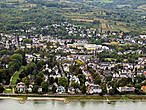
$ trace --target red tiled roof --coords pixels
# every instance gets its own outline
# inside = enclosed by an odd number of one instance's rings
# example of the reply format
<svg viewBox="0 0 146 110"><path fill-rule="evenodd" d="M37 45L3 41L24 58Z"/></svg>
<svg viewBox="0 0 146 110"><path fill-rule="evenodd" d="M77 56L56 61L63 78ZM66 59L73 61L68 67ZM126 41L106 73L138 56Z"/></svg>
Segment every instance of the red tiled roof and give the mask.
<svg viewBox="0 0 146 110"><path fill-rule="evenodd" d="M83 68L82 70L87 70L87 68Z"/></svg>
<svg viewBox="0 0 146 110"><path fill-rule="evenodd" d="M73 58L73 56L71 55L67 55L68 57Z"/></svg>
<svg viewBox="0 0 146 110"><path fill-rule="evenodd" d="M146 88L146 86L142 86L141 89L142 89Z"/></svg>

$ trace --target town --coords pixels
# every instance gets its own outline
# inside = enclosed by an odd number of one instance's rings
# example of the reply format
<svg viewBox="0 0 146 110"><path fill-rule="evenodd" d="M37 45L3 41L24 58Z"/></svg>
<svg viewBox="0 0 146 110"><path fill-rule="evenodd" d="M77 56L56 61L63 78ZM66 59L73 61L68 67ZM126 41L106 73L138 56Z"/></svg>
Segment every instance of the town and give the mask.
<svg viewBox="0 0 146 110"><path fill-rule="evenodd" d="M73 25L67 22L59 24L53 24L49 26L41 27L42 28L32 27L27 30L16 30L16 33L11 34L5 33L0 33L0 93L3 94L87 94L91 95L96 94L102 95L129 94L133 94L142 95L146 94L146 57L145 55L146 51L146 47L145 43L146 39L146 35L139 35L135 36L126 34L122 32L99 32L95 29L84 28L79 26ZM38 34L41 30L42 34ZM16 34L19 32L21 35Z"/></svg>

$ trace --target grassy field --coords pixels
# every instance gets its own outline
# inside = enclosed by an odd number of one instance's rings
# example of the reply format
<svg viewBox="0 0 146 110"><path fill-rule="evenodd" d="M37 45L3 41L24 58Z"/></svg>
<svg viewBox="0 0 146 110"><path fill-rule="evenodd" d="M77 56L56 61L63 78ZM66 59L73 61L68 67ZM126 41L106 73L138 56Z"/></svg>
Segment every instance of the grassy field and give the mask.
<svg viewBox="0 0 146 110"><path fill-rule="evenodd" d="M18 77L19 79L19 74L23 71L24 67L21 67L20 70L15 72L11 79L10 85L15 85L17 81Z"/></svg>
<svg viewBox="0 0 146 110"><path fill-rule="evenodd" d="M4 92L5 93L13 93L13 90L7 87L3 88L5 89Z"/></svg>

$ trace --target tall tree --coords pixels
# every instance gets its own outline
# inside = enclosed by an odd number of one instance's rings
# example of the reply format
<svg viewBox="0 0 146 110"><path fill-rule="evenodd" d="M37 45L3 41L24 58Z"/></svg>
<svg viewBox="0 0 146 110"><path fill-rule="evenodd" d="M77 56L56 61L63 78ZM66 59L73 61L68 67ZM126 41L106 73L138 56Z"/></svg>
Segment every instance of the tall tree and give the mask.
<svg viewBox="0 0 146 110"><path fill-rule="evenodd" d="M9 64L9 68L11 68L11 72L15 72L15 71L19 70L20 66L21 68L22 62L22 55L20 54L13 54L11 57Z"/></svg>
<svg viewBox="0 0 146 110"><path fill-rule="evenodd" d="M67 87L68 85L68 79L63 77L62 77L58 79L58 84L61 86Z"/></svg>

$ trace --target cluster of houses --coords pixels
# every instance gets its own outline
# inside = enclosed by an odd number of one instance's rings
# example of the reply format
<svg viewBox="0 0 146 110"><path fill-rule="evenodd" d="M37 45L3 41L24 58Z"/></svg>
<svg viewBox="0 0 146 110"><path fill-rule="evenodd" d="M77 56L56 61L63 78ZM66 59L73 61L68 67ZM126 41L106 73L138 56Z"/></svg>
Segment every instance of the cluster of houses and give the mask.
<svg viewBox="0 0 146 110"><path fill-rule="evenodd" d="M101 89L100 85L87 82L86 83L86 88L87 86L86 93L87 94L100 94L102 93L102 89ZM81 92L81 90L79 88L69 87L67 91L67 93L65 87L61 86L57 86L56 93L61 94L63 93L74 94L78 93L79 95ZM27 93L33 93L33 86L31 85L29 85L28 89L23 82L19 82L21 83L17 83L16 88L17 92L20 93L26 93L27 90ZM123 87L119 87L116 89L120 92L135 92L135 88L133 87L129 87L125 86ZM38 93L42 93L43 91L42 92L42 87L39 87L38 89ZM142 86L141 89L142 90L145 92L146 92L146 86ZM109 93L109 90L113 88L112 87L108 88L107 86L107 93Z"/></svg>
<svg viewBox="0 0 146 110"><path fill-rule="evenodd" d="M57 24L53 24L51 25L52 29L56 32L63 28L69 36L79 36L82 38L91 38L95 37L97 41L99 38L108 39L109 36L117 36L119 37L109 39L109 40L108 44L107 41L99 45L90 43L86 39L82 40L74 39L76 40L68 39L58 39L58 37L52 37L49 35L43 36L42 34L38 35L39 34L28 36L23 36L25 35L18 36L14 35L17 33L12 34L8 34L0 33L0 49L27 49L38 48L46 50L48 53L53 51L55 54L56 61L60 62L61 61L66 61L62 63L58 66L60 67L56 66L52 69L47 65L45 65L45 67L44 71L48 70L49 74L52 70L55 71L55 74L50 74L49 78L50 77L56 78L65 77L70 77L70 82L72 81L76 82L80 85L80 79L76 76L71 74L69 68L71 65L81 63L80 68L82 72L85 76L87 81L86 80L85 84L87 88L86 93L89 94L98 94L102 93L102 90L99 84L94 84L93 79L94 79L91 74L89 70L86 68L90 67L98 73L101 73L98 71L102 69L102 74L100 74L101 80L102 82L106 81L105 75L111 75L113 80L120 78L128 78L128 77L132 78L132 81L136 81L135 80L136 75L140 75L140 76L144 74L146 78L146 75L144 69L140 69L145 67L146 61L146 57L139 57L135 64L131 63L117 63L112 61L110 62L99 61L101 60L96 55L96 53L100 53L104 51L109 52L109 53L114 51L111 46L108 45L112 43L127 44L132 44L145 45L145 35L135 36L136 37L127 36L123 39L122 33L113 33L115 32L108 34L98 33L96 29L92 30L85 28L73 25L65 22L66 23ZM32 60L37 58L38 60L42 59L47 61L47 57L45 56L42 58L40 53L35 53L31 54L26 52L25 56L28 64L29 64ZM27 91L30 93L34 92L33 91L33 87L31 84L27 89L23 82L19 82L16 87L18 92L22 93ZM134 51L131 49L123 52L118 52L117 54L119 55L134 54L134 53L139 54L144 54L143 50L138 49ZM118 92L127 91L135 91L135 87L130 87L124 86L126 87L121 87L117 88ZM73 94L77 93L81 93L81 90L78 88L69 87L71 88L68 88L68 93ZM61 86L55 85L57 88L56 92L59 93L64 93L65 91L65 87ZM27 32L33 32L37 29L36 27L32 27L32 28L26 31ZM117 71L111 70L119 65L123 67L121 69L120 67ZM38 87L38 92L42 93L42 87ZM48 46L47 42L51 42L49 46L52 50L48 50ZM68 55L60 55L59 52L66 53L68 53ZM47 29L48 29L48 26L46 26L41 28L42 30ZM107 91L108 91L113 88L111 87L107 87ZM23 42L27 39L28 39L32 42ZM145 91L145 86L143 86L141 90ZM48 76L46 74L46 78L45 81L47 81ZM8 65L4 65L7 66L8 69ZM58 71L61 70L61 72ZM67 73L67 75L64 74Z"/></svg>
<svg viewBox="0 0 146 110"><path fill-rule="evenodd" d="M54 42L59 42L61 46L65 45L66 42L69 42L73 44L68 44L69 47L76 47L79 49L83 49L84 47L88 50L98 50L103 49L108 50L109 48L105 46L92 44L88 44L88 41L86 40L75 40L76 43L73 43L71 39L58 39L58 36L61 36L59 35L55 36L60 33L57 31L64 31L64 33L67 33L68 38L74 36L76 36L80 38L94 38L97 40L99 40L99 38L108 39L109 39L109 43L111 42L115 42L121 44L134 44L145 45L145 37L146 35L134 36L132 36L128 35L123 37L123 33L113 32L106 34L108 33L100 33L95 29L89 29L84 27L76 26L78 25L73 25L67 22L62 22L64 23L57 24L53 24L50 26L53 34L55 31L55 35L48 35L43 36L41 33L39 34L36 33L35 35L27 36L23 35L17 36L17 33L10 34L0 33L1 39L0 44L0 48L6 47L7 49L15 47L16 48L24 48L41 47L46 48L46 44L45 46L44 43L39 42L42 41L50 41L56 43ZM28 30L26 30L26 33L34 33L38 28L36 27L32 27ZM26 43L24 46L23 43L23 39L27 39L28 38L32 40L32 43ZM49 26L45 26L40 28L42 30L48 30L49 28ZM24 32L24 30L20 29L21 30L16 30L16 32ZM110 36L118 36L114 38L112 38L110 39ZM141 50L136 51L139 52L141 52ZM126 51L125 55L127 53ZM105 41L104 44L106 43ZM61 37L63 38L63 36ZM51 37L52 36L54 37Z"/></svg>
<svg viewBox="0 0 146 110"><path fill-rule="evenodd" d="M55 74L50 74L49 77L58 78L63 77L70 78L69 81L72 82L72 81L78 83L80 86L80 81L78 77L77 76L70 73L69 69L72 64L76 64L78 63L77 60L85 64L83 65L81 65L80 68L85 76L87 81L86 80L85 85L87 88L86 93L89 94L98 94L102 93L102 90L100 85L96 84L93 82L94 78L92 76L90 72L87 68L88 66L93 68L97 73L99 69L100 70L103 70L103 74L100 74L101 80L102 82L106 81L105 75L110 75L112 76L112 80L116 80L120 78L132 78L132 82L133 81L137 80L135 79L136 75L140 75L140 76L144 74L146 78L145 70L140 70L140 68L144 68L144 66L146 62L146 58L144 57L138 59L138 64L132 65L134 64L128 63L121 63L109 62L111 63L103 62L99 62L98 59L93 57L93 55L70 55L66 56L56 55L56 60L59 61L69 61L67 62L63 62L59 67L57 66L56 65L53 69L49 68L48 64L45 65L45 67L43 71L46 71L46 69L49 73L54 70ZM29 88L25 89L27 88L23 85L25 84L21 82L22 83L18 83L16 87L19 92L25 92L26 90L30 93L31 93L33 89L33 85L29 85ZM135 90L135 88L133 87L129 87L125 86L123 87L119 87L116 89L120 92L124 92L122 91L129 92L134 92ZM67 91L70 94L81 93L81 92L80 88L69 87ZM56 92L60 94L66 92L65 87L61 86L60 86L55 83L54 85L57 87ZM114 68L118 65L122 65L123 67L123 68L118 70L118 72L112 71L112 68ZM111 88L112 90L112 87L107 85L107 91L108 93ZM38 92L42 92L42 87L38 88ZM145 87L144 85L141 89L141 90L145 91ZM138 70L136 74L135 70L135 66ZM45 81L49 80L48 79L48 77L46 74L46 78ZM51 86L49 85L50 90L52 90L52 84ZM58 71L61 70L61 72ZM67 73L67 75L64 74Z"/></svg>

